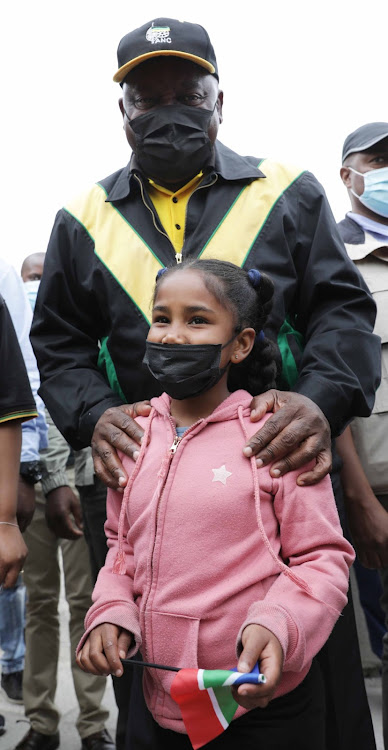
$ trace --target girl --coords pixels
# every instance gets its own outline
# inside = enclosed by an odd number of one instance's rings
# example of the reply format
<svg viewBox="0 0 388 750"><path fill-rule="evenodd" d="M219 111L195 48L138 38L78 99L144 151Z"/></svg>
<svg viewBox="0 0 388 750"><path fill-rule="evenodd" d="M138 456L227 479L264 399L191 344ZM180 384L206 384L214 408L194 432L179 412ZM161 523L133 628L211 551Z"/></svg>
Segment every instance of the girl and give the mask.
<svg viewBox="0 0 388 750"><path fill-rule="evenodd" d="M312 487L297 487L295 471L275 479L270 476L268 467L257 468L255 459L243 456L242 446L258 427L250 422L250 393L259 393L275 386L277 349L263 334L273 295L272 281L254 269L247 272L225 261L195 260L168 269L157 278L145 362L166 393L152 401L151 416L138 420L146 430L136 464L122 457L130 479L123 495L109 489L106 530L109 552L94 591L94 603L86 618L86 631L77 651L80 667L96 674L122 674L120 659L141 649L145 661L182 667L233 668L238 654L238 671L249 672L258 660L267 680L265 685L242 685L233 694L240 706L228 729L205 747L228 749L242 743L245 750L266 742L272 750L319 750L324 747L324 703L318 668L312 659L327 639L346 602L349 569L354 551L342 536L329 478ZM145 670L143 691L154 722L153 748L191 748L179 710L169 694L173 673Z"/></svg>

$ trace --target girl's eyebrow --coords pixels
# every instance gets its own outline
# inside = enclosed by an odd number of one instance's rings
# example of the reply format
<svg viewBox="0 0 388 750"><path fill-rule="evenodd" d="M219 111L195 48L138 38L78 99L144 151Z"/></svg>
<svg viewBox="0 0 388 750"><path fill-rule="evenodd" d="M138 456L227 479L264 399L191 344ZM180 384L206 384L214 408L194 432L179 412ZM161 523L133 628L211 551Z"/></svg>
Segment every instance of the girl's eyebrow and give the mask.
<svg viewBox="0 0 388 750"><path fill-rule="evenodd" d="M185 312L191 313L200 312L214 313L214 310L210 309L203 305L194 305L190 306L187 306L184 308ZM153 306L153 311L158 311L165 312L169 310L169 306L158 305Z"/></svg>

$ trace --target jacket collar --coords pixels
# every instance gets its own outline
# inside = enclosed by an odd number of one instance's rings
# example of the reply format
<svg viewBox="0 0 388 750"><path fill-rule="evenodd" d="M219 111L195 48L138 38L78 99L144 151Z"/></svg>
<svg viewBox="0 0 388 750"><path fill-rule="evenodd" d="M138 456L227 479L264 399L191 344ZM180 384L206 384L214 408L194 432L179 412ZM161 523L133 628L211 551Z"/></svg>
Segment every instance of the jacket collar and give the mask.
<svg viewBox="0 0 388 750"><path fill-rule="evenodd" d="M356 262L364 259L369 255L373 254L378 257L386 261L386 250L388 243L373 237L369 232L365 232L361 226L354 221L347 214L345 218L339 225L342 229L341 234L348 254L351 259Z"/></svg>
<svg viewBox="0 0 388 750"><path fill-rule="evenodd" d="M225 181L234 181L251 182L259 178L265 178L265 174L258 168L258 160L255 160L250 157L242 157L218 141L215 143L215 156L214 165L211 165L207 170L202 184L206 185L207 181L211 182L215 173ZM107 195L106 202L113 202L122 200L127 198L133 193L137 194L139 188L138 177L144 179L138 167L135 154L132 154L130 162L120 173L115 183Z"/></svg>

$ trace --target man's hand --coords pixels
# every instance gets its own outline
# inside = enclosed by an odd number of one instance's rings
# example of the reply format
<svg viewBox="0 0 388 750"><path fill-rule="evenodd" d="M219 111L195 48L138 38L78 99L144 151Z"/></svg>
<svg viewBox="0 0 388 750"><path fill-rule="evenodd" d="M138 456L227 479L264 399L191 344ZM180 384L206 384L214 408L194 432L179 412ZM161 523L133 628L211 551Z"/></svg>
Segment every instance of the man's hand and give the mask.
<svg viewBox="0 0 388 750"><path fill-rule="evenodd" d="M299 475L297 482L301 486L314 484L321 480L331 469L331 437L330 428L326 418L318 406L310 399L297 393L280 391L272 389L254 398L251 403L251 421L259 421L268 410L275 412L257 433L251 437L244 449L245 456L256 455L257 466L273 463L270 470L271 476L276 477L299 468L315 458L317 462L312 470Z"/></svg>
<svg viewBox="0 0 388 750"><path fill-rule="evenodd" d="M17 526L9 525L4 523L0 525L0 584L5 588L10 588L15 585L20 571L27 555L27 549L20 531ZM12 523L16 522L16 518L13 518Z"/></svg>
<svg viewBox="0 0 388 750"><path fill-rule="evenodd" d="M240 656L237 667L239 672L250 672L259 660L260 672L266 676L266 682L260 685L244 684L232 690L234 699L242 706L249 710L257 707L265 708L272 698L281 677L284 657L283 650L279 641L273 633L266 628L255 624L251 624L244 628L242 636L243 651Z"/></svg>
<svg viewBox="0 0 388 750"><path fill-rule="evenodd" d="M83 535L82 526L82 515L80 503L78 498L69 486L61 486L48 493L46 500L46 521L49 528L54 533L56 537L73 540L79 539Z"/></svg>
<svg viewBox="0 0 388 750"><path fill-rule="evenodd" d="M133 637L131 633L115 625L108 623L103 623L92 630L79 653L77 657L77 664L84 671L97 675L107 676L111 674L117 677L123 676L123 669L120 658L125 659L133 639Z"/></svg>
<svg viewBox="0 0 388 750"><path fill-rule="evenodd" d="M21 533L23 533L31 522L35 511L35 486L27 482L19 475L17 510L17 519Z"/></svg>
<svg viewBox="0 0 388 750"><path fill-rule="evenodd" d="M371 489L367 496L363 497L359 503L354 497L351 502L345 497L347 519L353 543L360 561L365 567L373 569L377 568L388 567L388 513L380 503Z"/></svg>
<svg viewBox="0 0 388 750"><path fill-rule="evenodd" d="M95 472L99 479L114 490L122 489L126 485L128 478L118 457L117 453L118 449L136 461L143 433L142 428L134 421L136 416L148 416L151 408L149 402L145 401L133 404L110 408L101 416L96 425L91 441Z"/></svg>

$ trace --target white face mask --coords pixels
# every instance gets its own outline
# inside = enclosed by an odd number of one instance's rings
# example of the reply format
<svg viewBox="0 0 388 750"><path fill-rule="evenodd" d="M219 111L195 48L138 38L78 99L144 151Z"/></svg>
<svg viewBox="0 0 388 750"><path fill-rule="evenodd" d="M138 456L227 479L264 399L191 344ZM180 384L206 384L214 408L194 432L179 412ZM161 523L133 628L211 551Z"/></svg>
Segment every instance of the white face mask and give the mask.
<svg viewBox="0 0 388 750"><path fill-rule="evenodd" d="M364 191L360 196L351 189L352 194L364 205L377 215L388 218L388 167L370 170L364 173L361 173L351 167L347 167L353 172L363 177L364 181Z"/></svg>
<svg viewBox="0 0 388 750"><path fill-rule="evenodd" d="M40 279L25 282L24 286L32 309L34 311L37 295L40 283Z"/></svg>

